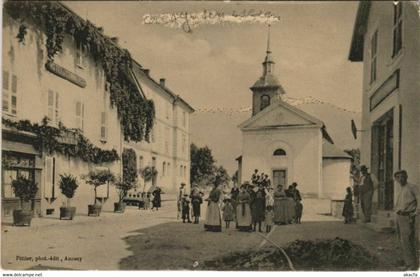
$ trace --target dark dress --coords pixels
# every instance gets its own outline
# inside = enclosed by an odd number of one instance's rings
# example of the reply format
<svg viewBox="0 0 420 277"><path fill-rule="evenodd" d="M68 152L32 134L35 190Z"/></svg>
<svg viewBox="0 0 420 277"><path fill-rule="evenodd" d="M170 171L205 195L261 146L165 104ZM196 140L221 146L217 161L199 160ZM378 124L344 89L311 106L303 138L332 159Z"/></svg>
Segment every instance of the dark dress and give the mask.
<svg viewBox="0 0 420 277"><path fill-rule="evenodd" d="M258 190L258 191L251 194L251 207L252 221L255 222L259 222L264 221L265 213L265 192L260 190Z"/></svg>
<svg viewBox="0 0 420 277"><path fill-rule="evenodd" d="M187 220L190 221L190 217L189 214L190 208L189 204L190 202L189 200L184 198L182 201L182 217L183 221Z"/></svg>
<svg viewBox="0 0 420 277"><path fill-rule="evenodd" d="M345 223L349 223L352 221L354 212L353 208L352 199L352 194L347 193L344 203L343 211L342 214L345 219Z"/></svg>
<svg viewBox="0 0 420 277"><path fill-rule="evenodd" d="M152 204L153 202L153 208L160 208L161 206L161 190L160 188L156 188L153 192L152 195L154 196L153 200Z"/></svg>
<svg viewBox="0 0 420 277"><path fill-rule="evenodd" d="M199 193L195 193L193 192L191 196L191 199L193 211L193 216L196 217L200 217L201 211L202 198Z"/></svg>

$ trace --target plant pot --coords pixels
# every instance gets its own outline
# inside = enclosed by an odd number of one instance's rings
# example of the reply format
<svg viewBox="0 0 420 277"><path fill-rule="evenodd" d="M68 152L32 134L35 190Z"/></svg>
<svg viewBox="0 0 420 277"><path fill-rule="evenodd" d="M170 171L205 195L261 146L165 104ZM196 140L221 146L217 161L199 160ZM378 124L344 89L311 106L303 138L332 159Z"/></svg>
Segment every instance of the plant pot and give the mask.
<svg viewBox="0 0 420 277"><path fill-rule="evenodd" d="M100 216L101 210L101 206L96 204L92 205L88 205L88 216Z"/></svg>
<svg viewBox="0 0 420 277"><path fill-rule="evenodd" d="M122 202L115 202L114 205L114 212L117 213L124 213L126 206L126 204Z"/></svg>
<svg viewBox="0 0 420 277"><path fill-rule="evenodd" d="M33 215L33 213L32 211L24 210L14 210L13 213L13 224L16 226L30 226Z"/></svg>
<svg viewBox="0 0 420 277"><path fill-rule="evenodd" d="M65 219L73 220L72 219L74 218L76 211L76 207L60 207L60 220Z"/></svg>

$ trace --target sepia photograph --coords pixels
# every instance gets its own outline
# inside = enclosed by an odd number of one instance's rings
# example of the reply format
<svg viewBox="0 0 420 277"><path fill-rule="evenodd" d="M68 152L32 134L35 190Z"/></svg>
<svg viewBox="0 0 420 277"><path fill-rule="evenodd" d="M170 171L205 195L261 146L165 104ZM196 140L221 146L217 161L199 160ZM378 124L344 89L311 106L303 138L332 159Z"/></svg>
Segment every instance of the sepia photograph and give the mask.
<svg viewBox="0 0 420 277"><path fill-rule="evenodd" d="M144 274L138 271L182 272L263 273L365 272L369 274L389 272L399 276L416 277L419 271L420 169L420 1L47 1L2 1L2 44L1 213L1 276L21 277L63 272L96 270L88 276L117 270L119 274Z"/></svg>

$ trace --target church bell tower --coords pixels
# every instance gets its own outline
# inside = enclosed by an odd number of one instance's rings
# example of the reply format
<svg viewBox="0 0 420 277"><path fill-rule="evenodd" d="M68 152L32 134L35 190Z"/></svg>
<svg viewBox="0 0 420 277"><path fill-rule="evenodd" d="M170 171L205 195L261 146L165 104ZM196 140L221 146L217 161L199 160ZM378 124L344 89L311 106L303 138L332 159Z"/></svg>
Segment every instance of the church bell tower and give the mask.
<svg viewBox="0 0 420 277"><path fill-rule="evenodd" d="M265 61L262 63L263 67L263 73L261 77L257 80L251 88L250 88L253 94L252 109L252 116L253 116L274 102L278 100L280 95L285 93L284 89L281 86L277 78L273 75L275 62L274 61L271 54L270 43L270 26L269 24L268 29L267 47Z"/></svg>

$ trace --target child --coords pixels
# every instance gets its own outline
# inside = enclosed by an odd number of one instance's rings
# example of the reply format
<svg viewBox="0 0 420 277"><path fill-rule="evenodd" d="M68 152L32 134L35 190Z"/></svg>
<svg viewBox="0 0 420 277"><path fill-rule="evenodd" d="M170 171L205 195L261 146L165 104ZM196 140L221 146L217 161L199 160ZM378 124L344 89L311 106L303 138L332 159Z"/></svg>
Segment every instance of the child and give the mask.
<svg viewBox="0 0 420 277"><path fill-rule="evenodd" d="M150 204L151 200L150 197L151 197L150 193L148 193L144 192L144 206L145 210L149 210L150 208Z"/></svg>
<svg viewBox="0 0 420 277"><path fill-rule="evenodd" d="M346 192L347 190L347 196L346 194L343 210L342 215L343 215L345 219L344 224L352 223L353 219L353 206L352 202L353 200L353 196L352 192L351 187L347 187Z"/></svg>
<svg viewBox="0 0 420 277"><path fill-rule="evenodd" d="M226 229L229 229L230 225L230 221L233 221L234 219L234 209L232 203L231 204L231 199L227 198L223 200L225 203L222 210L223 210L223 217L226 224Z"/></svg>
<svg viewBox="0 0 420 277"><path fill-rule="evenodd" d="M184 194L184 197L182 199L182 219L184 224L186 219L187 221L188 219L188 223L191 223L190 216L190 208L189 203L190 203L189 199L188 194Z"/></svg>
<svg viewBox="0 0 420 277"><path fill-rule="evenodd" d="M202 199L203 197L202 193L199 191L198 186L193 186L193 188L191 194L192 213L192 215L194 218L194 224L198 224L199 223L200 213L200 207L203 201Z"/></svg>
<svg viewBox="0 0 420 277"><path fill-rule="evenodd" d="M274 214L273 210L273 206L268 205L266 209L265 218L266 231L268 234L271 230L273 223Z"/></svg>

